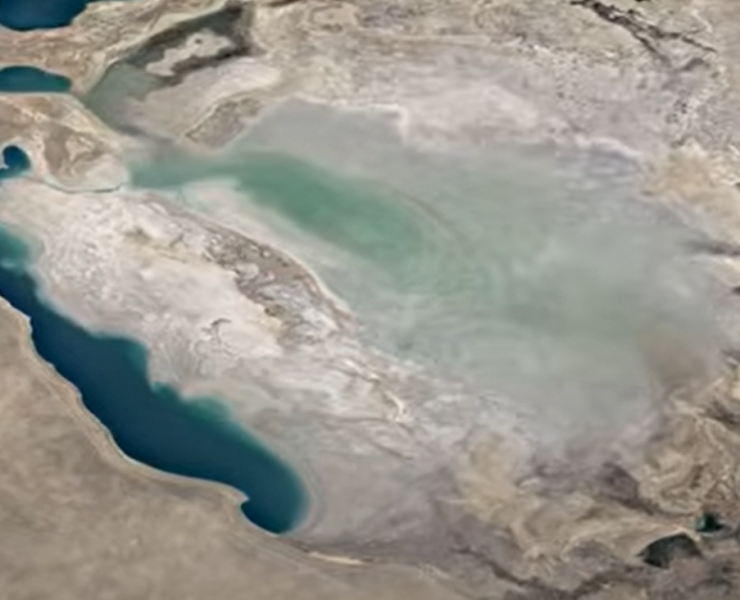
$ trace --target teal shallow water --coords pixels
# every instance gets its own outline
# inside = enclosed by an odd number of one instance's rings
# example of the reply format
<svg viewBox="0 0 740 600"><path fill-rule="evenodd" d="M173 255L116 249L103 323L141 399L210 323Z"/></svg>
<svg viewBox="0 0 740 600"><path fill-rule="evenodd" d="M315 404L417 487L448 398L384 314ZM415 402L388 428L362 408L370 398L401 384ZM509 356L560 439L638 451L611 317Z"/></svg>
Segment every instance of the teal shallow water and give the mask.
<svg viewBox="0 0 740 600"><path fill-rule="evenodd" d="M316 238L331 244L387 271L413 278L413 270L406 267L420 256L435 252L435 241L423 214L393 190L368 182L335 176L304 161L287 155L267 152L252 152L235 160L212 161L179 157L133 168L133 183L138 186L160 188L175 187L205 179L222 177L232 179L256 206L268 209Z"/></svg>
<svg viewBox="0 0 740 600"><path fill-rule="evenodd" d="M217 158L167 157L134 167L134 183L144 187L176 189L204 179L231 180L244 195L244 212L273 224L278 235L300 232L297 248L306 247L306 238L316 240L315 250L328 253L328 259L315 264L334 292L347 301L359 319L367 340L400 357L421 361L438 375L458 379L485 393L502 393L529 407L547 430L559 436L616 434L630 422L641 420L666 393L691 381L702 380L718 365L721 341L704 288L708 284L680 259L686 232L642 201L606 167L594 181L556 176L527 166L502 172L494 161L478 176L417 159L403 164L403 154L388 148L388 162L374 161L376 177L341 174L342 158L333 156L337 169L326 168L331 161L278 153L274 143L268 150L237 148ZM342 136L328 130L323 133L328 141ZM406 168L406 186L396 176Z"/></svg>

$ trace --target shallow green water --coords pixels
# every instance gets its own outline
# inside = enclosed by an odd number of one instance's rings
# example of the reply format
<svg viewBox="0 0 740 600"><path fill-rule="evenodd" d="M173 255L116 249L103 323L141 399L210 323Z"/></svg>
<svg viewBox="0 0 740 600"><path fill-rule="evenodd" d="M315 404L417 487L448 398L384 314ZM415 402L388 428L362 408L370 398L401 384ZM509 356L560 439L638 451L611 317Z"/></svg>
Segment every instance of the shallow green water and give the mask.
<svg viewBox="0 0 740 600"><path fill-rule="evenodd" d="M397 355L420 361L438 374L460 380L480 391L507 394L533 410L550 429L573 429L598 436L601 429L618 430L657 399L692 380L701 379L716 365L721 343L701 279L680 258L686 230L630 195L621 181L604 168L602 181L585 182L540 172L531 167L497 172L494 162L484 172L471 173L417 160L403 164L390 152L386 163L376 160L366 176L346 175L338 155L332 170L330 150L319 160L280 153L273 147L267 152L242 149L212 160L171 157L135 169L135 182L140 186L174 188L208 178L231 179L244 194L245 215L256 205L269 223L287 222L331 256L321 274L358 315L368 340Z"/></svg>
<svg viewBox="0 0 740 600"><path fill-rule="evenodd" d="M296 158L280 154L252 152L236 160L209 162L184 158L159 161L154 165L134 170L133 184L145 187L170 187L210 178L228 178L234 180L256 206L266 208L317 238L385 268L395 269L412 258L433 251L434 240L425 229L423 215L393 190L366 182L339 177Z"/></svg>

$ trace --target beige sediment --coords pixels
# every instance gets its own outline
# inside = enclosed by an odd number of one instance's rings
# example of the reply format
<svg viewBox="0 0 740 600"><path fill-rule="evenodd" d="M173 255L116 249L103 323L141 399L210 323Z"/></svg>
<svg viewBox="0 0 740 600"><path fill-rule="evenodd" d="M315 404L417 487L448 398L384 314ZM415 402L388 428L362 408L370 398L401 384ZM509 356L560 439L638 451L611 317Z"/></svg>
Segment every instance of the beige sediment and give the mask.
<svg viewBox="0 0 740 600"><path fill-rule="evenodd" d="M246 544L259 547L259 553L274 556L283 561L288 561L301 571L309 571L322 578L330 578L345 586L341 576L325 572L321 565L330 563L342 568L379 568L368 563L348 557L306 551L289 540L262 530L249 522L238 509L244 498L242 493L226 485L210 481L168 473L148 466L129 457L118 448L108 430L85 408L78 390L35 352L31 338L32 327L29 319L15 309L5 300L0 297L0 311L8 313L21 333L20 353L28 370L40 378L50 398L60 397L62 410L71 417L92 445L96 452L112 469L133 476L199 490L206 496L217 498L222 508L218 518L228 520L230 524L227 528L229 536L236 545ZM429 570L387 564L381 568L386 569L396 577L410 577L414 579L430 579ZM320 500L311 476L297 470L297 474L304 477L310 510L319 511ZM354 597L365 597L365 593L353 587L347 591ZM439 597L457 598L451 591L449 596L443 595Z"/></svg>
<svg viewBox="0 0 740 600"><path fill-rule="evenodd" d="M96 451L111 467L151 479L164 481L192 488L199 488L212 493L216 492L230 508L226 513L240 529L245 530L255 539L277 537L253 525L244 517L238 508L245 499L244 493L227 485L212 481L169 473L146 465L128 456L116 444L110 432L84 405L80 392L68 381L59 375L51 364L47 362L35 352L31 338L32 327L30 319L14 309L5 299L0 298L0 309L8 311L23 332L26 342L20 345L21 351L29 368L34 369L43 380L51 395L58 390L63 389L64 407L65 412L72 417L93 445Z"/></svg>

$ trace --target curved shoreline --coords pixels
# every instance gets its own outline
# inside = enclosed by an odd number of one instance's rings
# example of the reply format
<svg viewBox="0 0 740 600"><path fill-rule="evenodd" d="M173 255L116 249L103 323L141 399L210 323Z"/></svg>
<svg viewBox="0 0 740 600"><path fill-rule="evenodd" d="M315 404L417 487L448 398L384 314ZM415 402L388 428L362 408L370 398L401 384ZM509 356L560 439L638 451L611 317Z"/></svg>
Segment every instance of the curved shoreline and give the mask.
<svg viewBox="0 0 740 600"><path fill-rule="evenodd" d="M282 537L258 526L245 517L240 508L242 503L248 498L244 492L228 484L204 478L182 475L148 465L126 454L117 444L109 428L90 410L85 405L81 393L75 385L60 374L51 363L38 354L32 341L32 319L16 308L0 295L0 310L7 310L24 333L24 342L21 346L21 350L28 363L33 365L49 389L57 388L64 389L63 395L68 401L63 404L65 410L76 422L101 456L115 468L135 473L139 476L155 480L217 492L220 497L228 501L230 518L242 526L246 524L249 531L254 537L276 539ZM312 496L308 498L307 517L314 503ZM300 530L303 526L302 521L294 531ZM314 489L306 491L308 496Z"/></svg>
<svg viewBox="0 0 740 600"><path fill-rule="evenodd" d="M37 284L25 268L28 258L21 240L17 240L8 233L2 295L6 301L29 318L32 342L39 357L54 367L59 375L78 388L80 402L108 431L108 435L129 458L161 470L196 478L221 482L239 489L249 499L239 505L245 516L256 525L275 533L286 533L302 522L308 502L302 480L294 470L266 445L233 420L217 399L194 397L192 402L184 401L174 386L153 384L146 374L147 349L132 339L93 334L51 308L36 292Z"/></svg>
<svg viewBox="0 0 740 600"><path fill-rule="evenodd" d="M304 522L287 535L277 535L259 527L246 518L239 508L245 497L237 488L216 481L175 474L145 464L126 455L116 443L110 432L84 404L79 390L70 382L60 375L52 365L37 353L31 338L32 328L30 318L15 308L5 299L0 296L0 310L8 313L21 333L20 352L27 365L40 379L48 390L52 400L61 399L61 408L74 422L95 451L110 468L123 474L188 489L196 489L220 502L223 510L221 516L234 526L225 528L229 536L240 544L259 545L259 551L288 561L297 567L327 577L320 565L330 564L342 569L363 569L380 568L419 580L430 580L433 585L441 585L450 592L450 599L457 591L442 573L437 573L432 566L361 560L348 556L329 554L314 550L292 539L292 534L301 531L314 518L307 512ZM309 498L309 512L320 511L320 501L314 501L313 477L306 477L306 493ZM304 464L298 460L296 471ZM298 475L305 476L301 470Z"/></svg>

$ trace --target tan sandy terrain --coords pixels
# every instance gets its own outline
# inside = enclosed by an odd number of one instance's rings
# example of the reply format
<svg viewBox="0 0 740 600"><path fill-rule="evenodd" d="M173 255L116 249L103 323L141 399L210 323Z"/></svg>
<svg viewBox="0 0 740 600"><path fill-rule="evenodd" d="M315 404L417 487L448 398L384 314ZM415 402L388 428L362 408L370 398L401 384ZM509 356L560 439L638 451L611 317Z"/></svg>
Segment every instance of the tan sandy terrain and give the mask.
<svg viewBox="0 0 740 600"><path fill-rule="evenodd" d="M233 491L163 475L121 457L100 425L81 407L76 391L33 354L26 321L4 302L0 308L0 331L3 353L0 381L3 388L0 457L4 475L0 484L0 527L4 541L0 550L0 596L5 600L108 598L119 600L149 598L198 599L202 598L313 599L452 599L459 596L435 586L431 576L414 570L377 566L357 567L333 566L329 560L312 558L249 526L236 509Z"/></svg>

